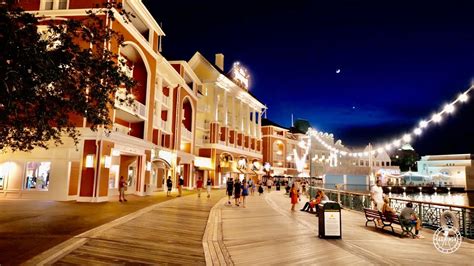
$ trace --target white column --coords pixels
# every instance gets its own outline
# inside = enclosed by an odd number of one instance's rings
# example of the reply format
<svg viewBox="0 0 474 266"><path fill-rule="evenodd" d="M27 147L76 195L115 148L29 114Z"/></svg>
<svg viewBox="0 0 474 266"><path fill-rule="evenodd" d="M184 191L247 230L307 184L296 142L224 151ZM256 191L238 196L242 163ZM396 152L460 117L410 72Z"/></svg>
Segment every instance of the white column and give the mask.
<svg viewBox="0 0 474 266"><path fill-rule="evenodd" d="M232 129L235 130L236 126L236 105L235 101L236 103L235 97L231 97L232 99L232 113L231 111L232 119Z"/></svg>
<svg viewBox="0 0 474 266"><path fill-rule="evenodd" d="M159 124L158 125L161 129L161 120L162 102L161 102L163 91L163 80L161 76L157 76L157 83L155 89L155 99L153 99L156 107L155 114L155 115L159 117L156 120L157 120ZM155 100L158 99L158 101ZM155 118L152 119L154 119L153 122L155 119Z"/></svg>
<svg viewBox="0 0 474 266"><path fill-rule="evenodd" d="M250 114L251 116L251 128L250 126L251 131L251 135L252 137L256 137L256 123L255 121L256 117L256 113L254 109L252 109Z"/></svg>
<svg viewBox="0 0 474 266"><path fill-rule="evenodd" d="M243 118L244 110L243 103L241 100L239 103L240 107L239 105L239 122L240 126L239 124L240 130L243 134L244 132L244 122Z"/></svg>
<svg viewBox="0 0 474 266"><path fill-rule="evenodd" d="M258 112L257 115L258 130L257 134L257 138L260 139L261 137L262 132L261 131L261 114L262 116L261 112Z"/></svg>
<svg viewBox="0 0 474 266"><path fill-rule="evenodd" d="M213 93L212 95L213 99L212 104L212 116L213 122L217 122L218 120L218 97L217 86L214 85L213 89Z"/></svg>
<svg viewBox="0 0 474 266"><path fill-rule="evenodd" d="M250 135L251 134L250 129L250 107L247 103L246 106L246 113L245 111L246 120L245 118L246 124L246 131L247 135Z"/></svg>
<svg viewBox="0 0 474 266"><path fill-rule="evenodd" d="M224 126L227 126L228 124L228 117L227 110L228 112L227 103L227 91L224 90L223 95L223 101L224 115L223 120Z"/></svg>

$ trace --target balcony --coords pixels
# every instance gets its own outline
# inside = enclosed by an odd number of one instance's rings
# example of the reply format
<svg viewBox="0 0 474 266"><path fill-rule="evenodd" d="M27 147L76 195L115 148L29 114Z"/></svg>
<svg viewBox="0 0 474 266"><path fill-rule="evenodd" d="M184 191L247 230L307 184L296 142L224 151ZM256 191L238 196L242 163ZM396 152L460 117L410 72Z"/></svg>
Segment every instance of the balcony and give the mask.
<svg viewBox="0 0 474 266"><path fill-rule="evenodd" d="M217 142L221 145L227 146L226 145L226 141L219 140L219 142Z"/></svg>
<svg viewBox="0 0 474 266"><path fill-rule="evenodd" d="M159 116L155 114L153 118L153 127L158 128L159 128L161 124L161 120L160 116Z"/></svg>
<svg viewBox="0 0 474 266"><path fill-rule="evenodd" d="M181 137L189 140L192 140L192 132L187 129L183 126L181 128Z"/></svg>
<svg viewBox="0 0 474 266"><path fill-rule="evenodd" d="M210 109L209 105L207 104L198 104L197 111L201 113L208 113Z"/></svg>
<svg viewBox="0 0 474 266"><path fill-rule="evenodd" d="M171 106L170 104L171 100L170 102L170 97L166 96L167 95L162 95L162 100L161 98L163 105L164 105L169 108Z"/></svg>
<svg viewBox="0 0 474 266"><path fill-rule="evenodd" d="M141 121L146 119L146 106L136 100L132 100L133 95L127 95L124 89L118 89L115 95L115 107L120 110L127 112L128 114L124 114L123 118L119 112L118 116L126 120L132 122L136 122Z"/></svg>
<svg viewBox="0 0 474 266"><path fill-rule="evenodd" d="M170 132L170 127L168 126L169 124L167 121L161 120L161 129L166 132Z"/></svg>
<svg viewBox="0 0 474 266"><path fill-rule="evenodd" d="M128 135L130 130L129 127L118 124L114 124L113 127L113 132L115 132L123 134Z"/></svg>
<svg viewBox="0 0 474 266"><path fill-rule="evenodd" d="M209 121L207 120L200 120L196 121L196 127L200 129L207 130L209 129Z"/></svg>
<svg viewBox="0 0 474 266"><path fill-rule="evenodd" d="M118 63L121 71L125 73L127 77L133 78L133 69L125 63L128 61L124 58L125 57L119 56L118 61L120 62Z"/></svg>

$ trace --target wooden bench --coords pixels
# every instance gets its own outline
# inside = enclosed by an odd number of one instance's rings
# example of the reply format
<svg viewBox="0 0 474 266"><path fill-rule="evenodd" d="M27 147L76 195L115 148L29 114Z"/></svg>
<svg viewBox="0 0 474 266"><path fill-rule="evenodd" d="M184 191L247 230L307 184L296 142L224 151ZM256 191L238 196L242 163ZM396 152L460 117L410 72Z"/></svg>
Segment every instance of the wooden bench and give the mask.
<svg viewBox="0 0 474 266"><path fill-rule="evenodd" d="M390 227L393 234L396 234L392 224L399 224L402 230L400 237L403 237L405 234L415 238L415 234L412 231L414 225L401 219L399 215L394 215L390 217L387 217L377 210L373 210L368 208L364 208L364 212L366 217L366 222L365 227L370 222L374 222L374 227L379 228L377 225L377 220L381 221L382 225L381 229L383 230L387 227Z"/></svg>

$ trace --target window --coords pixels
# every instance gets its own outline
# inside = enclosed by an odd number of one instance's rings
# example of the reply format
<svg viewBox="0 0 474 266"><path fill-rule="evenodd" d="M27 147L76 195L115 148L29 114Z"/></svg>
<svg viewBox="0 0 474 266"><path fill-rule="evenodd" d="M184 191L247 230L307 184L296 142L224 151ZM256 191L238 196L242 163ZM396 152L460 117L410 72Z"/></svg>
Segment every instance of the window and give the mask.
<svg viewBox="0 0 474 266"><path fill-rule="evenodd" d="M53 0L47 0L45 1L45 5L44 9L47 10L52 10L53 8Z"/></svg>
<svg viewBox="0 0 474 266"><path fill-rule="evenodd" d="M67 9L67 0L59 0L58 10L59 9Z"/></svg>
<svg viewBox="0 0 474 266"><path fill-rule="evenodd" d="M68 0L43 0L42 3L42 10L55 10L64 9L68 9Z"/></svg>
<svg viewBox="0 0 474 266"><path fill-rule="evenodd" d="M27 162L26 167L26 173L25 188L28 189L44 190L48 190L50 178L51 162Z"/></svg>

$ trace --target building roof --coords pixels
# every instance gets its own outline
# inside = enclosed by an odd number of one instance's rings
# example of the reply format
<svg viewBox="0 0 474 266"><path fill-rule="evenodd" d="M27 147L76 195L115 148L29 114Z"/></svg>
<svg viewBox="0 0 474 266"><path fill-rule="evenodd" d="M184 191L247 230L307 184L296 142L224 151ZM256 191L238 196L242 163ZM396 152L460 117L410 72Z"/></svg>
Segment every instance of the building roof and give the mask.
<svg viewBox="0 0 474 266"><path fill-rule="evenodd" d="M276 123L277 122L274 122L266 118L262 118L262 126L271 126L278 127L284 129L289 130L289 129Z"/></svg>

